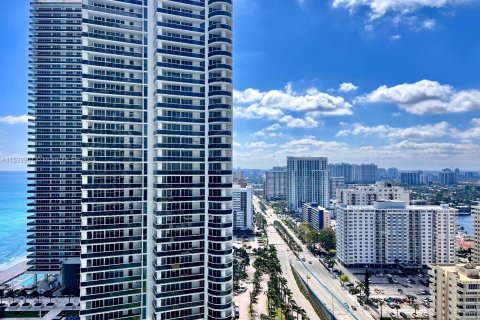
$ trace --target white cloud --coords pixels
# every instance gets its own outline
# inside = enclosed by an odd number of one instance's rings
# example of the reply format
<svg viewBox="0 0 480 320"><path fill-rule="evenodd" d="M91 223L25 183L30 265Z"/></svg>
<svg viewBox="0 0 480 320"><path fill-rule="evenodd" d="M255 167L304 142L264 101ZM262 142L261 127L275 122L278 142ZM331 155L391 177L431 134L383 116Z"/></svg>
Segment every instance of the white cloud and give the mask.
<svg viewBox="0 0 480 320"><path fill-rule="evenodd" d="M28 123L28 119L31 118L27 115L14 116L8 115L6 116L0 117L0 123L15 124L24 124Z"/></svg>
<svg viewBox="0 0 480 320"><path fill-rule="evenodd" d="M464 90L458 91L449 85L444 85L434 81L426 80L422 80L411 84L406 83L391 87L381 86L369 94L356 99L357 103L365 102L372 103L390 103L395 104L410 113L421 115L430 114L458 113L472 111L480 108L480 90Z"/></svg>
<svg viewBox="0 0 480 320"><path fill-rule="evenodd" d="M338 91L343 92L349 92L356 91L359 87L355 85L352 83L347 83L345 82L340 84Z"/></svg>
<svg viewBox="0 0 480 320"><path fill-rule="evenodd" d="M352 12L359 8L364 7L369 11L370 18L373 20L384 16L389 13L400 14L408 14L419 10L423 8L434 8L438 9L456 5L469 1L467 0L333 0L332 5L336 8L346 8Z"/></svg>
<svg viewBox="0 0 480 320"><path fill-rule="evenodd" d="M424 29L428 29L430 30L434 28L435 28L436 22L436 21L432 19L428 19L422 22L422 26Z"/></svg>
<svg viewBox="0 0 480 320"><path fill-rule="evenodd" d="M314 119L313 117L309 116L306 117L302 119L303 118L296 118L289 115L286 115L279 119L279 121L285 123L287 127L292 128L314 128L318 126L319 122Z"/></svg>
<svg viewBox="0 0 480 320"><path fill-rule="evenodd" d="M392 35L390 38L391 40L396 41L401 39L402 37L402 35L398 34L394 34L396 35Z"/></svg>
<svg viewBox="0 0 480 320"><path fill-rule="evenodd" d="M415 140L430 139L442 137L448 134L449 124L443 121L436 124L410 127L403 128L393 127L386 125L381 125L370 127L359 124L354 124L352 128L339 131L336 135L337 137L353 135L356 136L362 135L363 136L375 135L386 138L397 139L410 139Z"/></svg>
<svg viewBox="0 0 480 320"><path fill-rule="evenodd" d="M234 91L235 116L248 119L257 118L279 119L285 116L290 112L300 112L309 113L308 115L312 117L335 115L352 115L351 104L342 97L332 95L322 92L315 88L308 89L305 93L301 94L294 92L290 84L282 90L271 90L266 92L262 92L256 89L247 89L243 91Z"/></svg>

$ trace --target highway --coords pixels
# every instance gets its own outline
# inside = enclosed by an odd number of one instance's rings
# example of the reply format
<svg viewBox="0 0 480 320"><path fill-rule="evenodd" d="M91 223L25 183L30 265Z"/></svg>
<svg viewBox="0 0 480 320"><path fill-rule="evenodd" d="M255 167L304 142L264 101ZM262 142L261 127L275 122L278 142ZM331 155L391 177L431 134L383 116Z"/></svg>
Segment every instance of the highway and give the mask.
<svg viewBox="0 0 480 320"><path fill-rule="evenodd" d="M313 308L298 290L289 265L291 263L306 282L307 280L307 274L310 274L308 281L310 287L321 301L334 313L336 319L342 319L365 320L374 319L371 314L359 305L355 297L349 294L319 261L318 259L311 254L302 243L303 252L299 254L301 259L305 258L306 262L297 259L291 251L287 251L288 247L279 235L272 225L275 220L281 221L274 213L272 208L267 206L267 221L269 225L267 229L270 244L276 244L279 259L282 265L282 269L286 278L291 278L295 285L296 293L293 289L295 299L299 304L302 299L309 305L313 311ZM258 198L254 196L254 204L256 211L261 212ZM299 244L301 242L291 230L286 227L292 236ZM308 311L307 313L310 319L319 319L315 312L312 317ZM356 311L352 310L352 306L356 307ZM300 306L307 310L303 305ZM310 265L309 261L313 262ZM290 283L290 279L287 279Z"/></svg>

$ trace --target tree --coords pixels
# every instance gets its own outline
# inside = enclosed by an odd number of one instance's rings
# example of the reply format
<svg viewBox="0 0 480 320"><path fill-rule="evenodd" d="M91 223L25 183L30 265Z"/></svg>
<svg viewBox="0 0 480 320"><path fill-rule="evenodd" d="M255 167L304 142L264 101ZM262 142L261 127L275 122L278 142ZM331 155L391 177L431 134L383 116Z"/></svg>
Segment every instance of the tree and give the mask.
<svg viewBox="0 0 480 320"><path fill-rule="evenodd" d="M365 271L365 275L364 292L366 300L367 305L368 304L370 293L369 283L370 281L370 274L368 268L368 266Z"/></svg>
<svg viewBox="0 0 480 320"><path fill-rule="evenodd" d="M4 289L0 289L0 305L3 305L3 299L5 296L5 291Z"/></svg>
<svg viewBox="0 0 480 320"><path fill-rule="evenodd" d="M334 230L330 228L326 228L319 232L318 237L317 235L318 242L324 250L328 251L336 248L336 235Z"/></svg>
<svg viewBox="0 0 480 320"><path fill-rule="evenodd" d="M37 300L37 302L35 303L39 304L39 300L40 296L39 292L37 290L33 290L35 291L31 292L31 297Z"/></svg>
<svg viewBox="0 0 480 320"><path fill-rule="evenodd" d="M416 303L415 302L412 306L414 310L415 313L417 314L419 310L419 305Z"/></svg>
<svg viewBox="0 0 480 320"><path fill-rule="evenodd" d="M384 300L380 300L379 302L380 308L380 316L381 314L380 319L384 318L383 317L383 304L385 303Z"/></svg>
<svg viewBox="0 0 480 320"><path fill-rule="evenodd" d="M43 294L44 297L49 298L49 302L48 305L52 305L52 303L53 291L51 290L46 290Z"/></svg>
<svg viewBox="0 0 480 320"><path fill-rule="evenodd" d="M341 274L340 280L343 284L344 286L345 284L346 283L350 281L348 276L344 274L342 276Z"/></svg>
<svg viewBox="0 0 480 320"><path fill-rule="evenodd" d="M17 293L17 290L12 289L7 292L7 297L12 298L12 304L16 303L15 302L15 298Z"/></svg>
<svg viewBox="0 0 480 320"><path fill-rule="evenodd" d="M27 293L25 289L23 289L18 292L18 297L23 297L24 299L24 304L26 304Z"/></svg>
<svg viewBox="0 0 480 320"><path fill-rule="evenodd" d="M396 317L398 320L398 314L400 307L401 309L400 305L396 304L394 306L396 310L397 315Z"/></svg>

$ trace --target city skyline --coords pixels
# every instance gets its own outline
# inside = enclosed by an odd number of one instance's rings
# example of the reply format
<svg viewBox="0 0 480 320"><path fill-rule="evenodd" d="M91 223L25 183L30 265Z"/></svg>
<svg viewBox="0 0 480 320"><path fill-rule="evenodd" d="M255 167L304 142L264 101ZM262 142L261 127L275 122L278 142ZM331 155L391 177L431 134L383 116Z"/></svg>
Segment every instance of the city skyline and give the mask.
<svg viewBox="0 0 480 320"><path fill-rule="evenodd" d="M479 3L446 1L436 6L431 2L412 1L411 7L394 6L395 1L388 1L384 12L375 7L375 1L358 2L330 1L323 2L286 0L267 11L265 1L241 1L236 2L238 22L234 26L239 35L236 39L235 101L234 166L265 168L282 164L288 155L327 156L333 162L374 162L383 167L395 166L404 169L440 169L450 167L478 170L475 160L479 155L478 108L478 83L476 76L480 70L476 63L478 40L471 26L480 9ZM2 14L2 40L9 50L1 52L4 94L0 100L0 158L26 157L27 49L26 36L28 32L28 3L13 2ZM25 170L25 164L2 163L2 170ZM269 27L263 27L262 21L273 21ZM297 47L309 48L306 52Z"/></svg>

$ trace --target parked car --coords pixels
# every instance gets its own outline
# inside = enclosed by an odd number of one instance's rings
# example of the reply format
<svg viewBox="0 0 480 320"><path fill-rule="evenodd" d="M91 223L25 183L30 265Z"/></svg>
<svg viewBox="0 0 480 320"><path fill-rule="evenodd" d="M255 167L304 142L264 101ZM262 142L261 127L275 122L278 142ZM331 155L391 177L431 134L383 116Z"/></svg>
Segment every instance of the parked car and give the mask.
<svg viewBox="0 0 480 320"><path fill-rule="evenodd" d="M351 306L352 310L356 311L357 310L356 306L353 305Z"/></svg>
<svg viewBox="0 0 480 320"><path fill-rule="evenodd" d="M402 312L400 312L400 314L403 318L407 319L408 317L406 313Z"/></svg>
<svg viewBox="0 0 480 320"><path fill-rule="evenodd" d="M390 317L395 318L396 318L396 314L392 312L390 312L389 315Z"/></svg>
<svg viewBox="0 0 480 320"><path fill-rule="evenodd" d="M398 292L401 294L403 294L403 290L400 288L399 287Z"/></svg>
<svg viewBox="0 0 480 320"><path fill-rule="evenodd" d="M395 304L391 302L390 301L387 305L392 309L396 308L395 307Z"/></svg>

